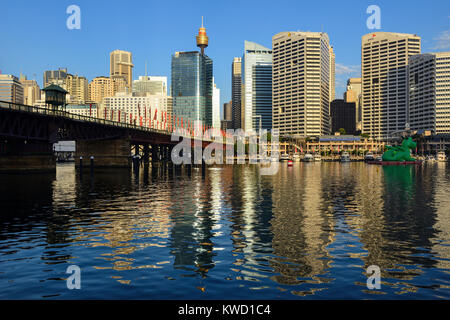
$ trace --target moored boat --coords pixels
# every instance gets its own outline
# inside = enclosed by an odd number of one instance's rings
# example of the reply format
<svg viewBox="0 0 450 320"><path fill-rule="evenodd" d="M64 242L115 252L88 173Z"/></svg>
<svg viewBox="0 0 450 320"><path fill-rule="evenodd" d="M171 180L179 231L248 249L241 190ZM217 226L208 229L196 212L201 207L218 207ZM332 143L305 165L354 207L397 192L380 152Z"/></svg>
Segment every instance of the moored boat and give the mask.
<svg viewBox="0 0 450 320"><path fill-rule="evenodd" d="M376 160L375 159L375 158L372 152L369 152L365 155L364 160L364 161L368 162Z"/></svg>
<svg viewBox="0 0 450 320"><path fill-rule="evenodd" d="M436 156L436 160L439 162L443 162L447 161L447 159L446 155L444 151L439 151L441 152L438 152Z"/></svg>
<svg viewBox="0 0 450 320"><path fill-rule="evenodd" d="M304 156L303 161L306 162L313 162L314 160L314 156L313 158L312 154L308 153Z"/></svg>
<svg viewBox="0 0 450 320"><path fill-rule="evenodd" d="M349 162L351 161L350 156L348 152L343 152L340 158L341 162Z"/></svg>

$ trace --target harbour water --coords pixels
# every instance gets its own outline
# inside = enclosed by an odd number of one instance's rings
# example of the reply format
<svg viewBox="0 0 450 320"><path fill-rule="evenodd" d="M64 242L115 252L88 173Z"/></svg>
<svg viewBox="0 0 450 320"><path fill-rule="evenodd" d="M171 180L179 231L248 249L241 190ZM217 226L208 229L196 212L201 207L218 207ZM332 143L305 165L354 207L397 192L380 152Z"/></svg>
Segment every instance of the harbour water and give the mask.
<svg viewBox="0 0 450 320"><path fill-rule="evenodd" d="M72 164L58 165L56 174L0 174L0 299L450 299L450 165L445 163L389 167L373 166L363 163L294 163L293 168L282 162L278 174L271 176L260 176L258 165L238 165L207 168L204 178L200 169L193 169L191 174L163 169L133 171L112 169L78 174ZM366 268L372 264L381 268L381 289L368 290ZM81 290L67 289L67 267L78 265L81 271Z"/></svg>

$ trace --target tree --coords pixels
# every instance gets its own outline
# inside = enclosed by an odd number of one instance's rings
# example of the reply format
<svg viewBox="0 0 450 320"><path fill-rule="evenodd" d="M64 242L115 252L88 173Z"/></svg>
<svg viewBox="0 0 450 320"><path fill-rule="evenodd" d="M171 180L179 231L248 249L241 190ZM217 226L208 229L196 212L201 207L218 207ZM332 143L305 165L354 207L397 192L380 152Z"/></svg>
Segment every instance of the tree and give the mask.
<svg viewBox="0 0 450 320"><path fill-rule="evenodd" d="M345 128L341 128L340 127L339 132L341 135L345 135L346 133L346 132Z"/></svg>
<svg viewBox="0 0 450 320"><path fill-rule="evenodd" d="M360 135L361 137L366 138L368 139L369 137L369 135L365 133L364 133Z"/></svg>

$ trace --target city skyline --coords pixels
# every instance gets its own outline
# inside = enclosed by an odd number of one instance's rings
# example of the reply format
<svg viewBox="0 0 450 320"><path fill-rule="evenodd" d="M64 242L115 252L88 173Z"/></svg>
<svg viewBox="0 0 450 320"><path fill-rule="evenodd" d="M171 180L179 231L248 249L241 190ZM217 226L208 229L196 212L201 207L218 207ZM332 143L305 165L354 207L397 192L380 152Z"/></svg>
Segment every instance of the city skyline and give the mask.
<svg viewBox="0 0 450 320"><path fill-rule="evenodd" d="M170 84L170 59L174 51L195 50L195 35L204 15L204 25L210 38L207 54L215 61L214 72L217 85L221 90L221 105L231 99L230 71L229 66L234 57L242 55L245 39L271 48L271 37L281 31L322 31L328 33L336 55L336 98L342 98L348 78L360 76L360 61L361 37L366 34L380 31L418 34L422 39L422 53L446 51L450 48L450 18L446 10L450 5L444 1L408 6L404 1L393 3L381 0L377 4L381 10L381 30L371 30L367 28L366 21L370 15L365 12L370 2L355 2L340 4L328 2L326 6L322 4L301 4L291 1L285 1L275 8L268 9L264 2L246 2L240 10L232 10L233 3L224 2L211 4L202 0L199 5L202 9L192 8L187 4L179 3L176 12L170 11L166 4L150 4L138 1L126 10L119 10L114 6L78 1L77 5L81 8L81 30L70 30L66 28L66 8L70 2L47 2L42 4L30 3L25 7L14 3L2 4L0 8L8 14L2 19L0 33L5 42L10 44L11 50L3 50L0 54L0 69L3 74L25 75L31 80L37 80L42 89L42 75L45 70L55 70L61 67L66 68L73 74L84 76L90 81L96 77L109 74L109 53L117 49L133 52L133 80L144 75L146 62L148 62L148 75L167 76ZM23 22L12 31L7 26L19 16ZM227 20L244 22L226 24L218 17L224 12L228 13ZM52 47L46 48L46 38L52 33ZM417 27L418 19L431 22ZM34 11L46 13L34 18ZM109 23L109 29L99 27L105 23ZM253 8L252 14L248 14L247 6ZM261 17L271 18L261 23ZM50 16L57 17L53 19L44 19ZM284 10L289 6L294 10ZM124 23L129 16L130 22ZM441 16L434 13L442 12Z"/></svg>

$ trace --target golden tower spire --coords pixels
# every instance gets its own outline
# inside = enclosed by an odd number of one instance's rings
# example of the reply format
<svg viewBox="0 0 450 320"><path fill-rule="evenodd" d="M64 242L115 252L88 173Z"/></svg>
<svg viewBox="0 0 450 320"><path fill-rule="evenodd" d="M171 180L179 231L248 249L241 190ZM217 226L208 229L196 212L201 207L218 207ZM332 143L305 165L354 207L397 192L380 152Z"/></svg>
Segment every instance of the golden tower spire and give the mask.
<svg viewBox="0 0 450 320"><path fill-rule="evenodd" d="M204 28L203 21L203 15L202 17L202 26L199 28L199 32L197 36L196 37L196 42L198 47L202 49L201 50L202 55L204 54L204 50L207 46L208 48L208 43L209 39L206 33L206 29Z"/></svg>

